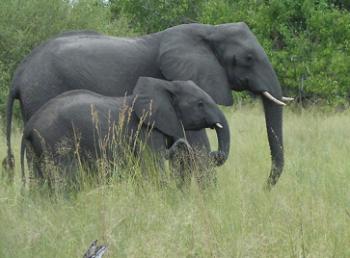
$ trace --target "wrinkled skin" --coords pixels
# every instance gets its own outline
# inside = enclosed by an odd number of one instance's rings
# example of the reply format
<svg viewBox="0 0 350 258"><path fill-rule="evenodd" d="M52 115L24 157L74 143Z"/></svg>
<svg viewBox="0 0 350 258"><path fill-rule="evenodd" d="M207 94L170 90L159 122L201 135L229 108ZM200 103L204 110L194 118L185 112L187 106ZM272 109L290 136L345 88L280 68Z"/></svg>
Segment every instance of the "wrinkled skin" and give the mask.
<svg viewBox="0 0 350 258"><path fill-rule="evenodd" d="M14 99L20 100L24 123L28 121L35 111L50 99L66 91L74 89L85 89L109 96L123 96L131 93L139 76L147 76L169 80L192 80L211 96L217 104L228 106L232 105L231 90L239 91L246 90L262 96L265 91L276 100L282 100L282 91L276 75L266 54L254 35L245 23L233 23L213 26L212 25L194 24L179 25L157 33L135 38L121 38L105 36L92 32L72 32L63 34L51 39L34 49L31 53L19 66L14 76L8 102L8 123L7 132L8 154L7 160L11 161L12 154L10 144L12 108ZM282 107L275 102L263 97L266 125L272 160L272 167L268 181L269 185L274 185L282 172L284 163L282 128ZM187 139L193 147L209 151L209 142L204 130L200 132L186 132Z"/></svg>
<svg viewBox="0 0 350 258"><path fill-rule="evenodd" d="M43 177L44 164L40 165L41 160L45 157L53 158L53 163L63 168L70 166L69 162L73 161L77 150L79 154L79 159L85 163L104 157L109 160L123 155L116 154L129 146L133 146L140 141L148 145L152 151L160 157L165 155L166 151L169 157L174 156L174 151L186 145L184 138L184 130L199 130L205 128L215 128L217 133L219 150L212 153L213 158L220 157L216 162L222 164L228 158L230 143L230 134L226 119L212 98L191 81L169 81L146 77L140 77L132 95L125 97L108 97L86 90L75 90L64 93L50 100L36 112L26 124L23 135L21 153L22 176L24 177L23 165L25 148L28 146L32 152L33 161L36 165L35 175ZM139 155L139 148L132 150L135 155ZM62 154L62 147L69 150Z"/></svg>

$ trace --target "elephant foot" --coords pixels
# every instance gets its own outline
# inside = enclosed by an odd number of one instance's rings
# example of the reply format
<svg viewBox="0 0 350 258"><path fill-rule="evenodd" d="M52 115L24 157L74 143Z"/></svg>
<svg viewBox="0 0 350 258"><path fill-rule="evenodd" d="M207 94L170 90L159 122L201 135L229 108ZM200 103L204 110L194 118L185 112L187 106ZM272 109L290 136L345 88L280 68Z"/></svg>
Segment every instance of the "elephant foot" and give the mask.
<svg viewBox="0 0 350 258"><path fill-rule="evenodd" d="M15 166L15 160L13 154L9 155L7 157L3 159L2 164L3 169L8 170L13 170Z"/></svg>
<svg viewBox="0 0 350 258"><path fill-rule="evenodd" d="M271 191L272 189L276 184L278 180L279 179L272 176L269 176L268 180L267 181L264 186L264 190L267 191Z"/></svg>
<svg viewBox="0 0 350 258"><path fill-rule="evenodd" d="M265 190L270 191L275 186L279 179L281 175L282 171L281 169L272 168L271 172L268 178L265 186Z"/></svg>
<svg viewBox="0 0 350 258"><path fill-rule="evenodd" d="M264 191L269 192L271 191L273 186L267 181L264 185L263 188Z"/></svg>
<svg viewBox="0 0 350 258"><path fill-rule="evenodd" d="M8 179L9 182L13 182L14 178L14 174L15 160L13 155L12 154L3 159L3 163L2 161L3 173L2 175L3 177Z"/></svg>

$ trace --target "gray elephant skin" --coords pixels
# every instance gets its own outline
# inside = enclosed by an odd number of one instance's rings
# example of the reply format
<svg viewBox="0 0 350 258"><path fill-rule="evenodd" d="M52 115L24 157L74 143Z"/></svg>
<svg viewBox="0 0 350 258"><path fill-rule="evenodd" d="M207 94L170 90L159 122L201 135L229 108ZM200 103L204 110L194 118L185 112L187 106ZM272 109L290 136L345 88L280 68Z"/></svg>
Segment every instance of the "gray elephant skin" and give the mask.
<svg viewBox="0 0 350 258"><path fill-rule="evenodd" d="M282 91L277 76L266 54L254 35L245 23L221 24L223 25L187 24L176 26L154 34L133 38L124 38L107 36L88 31L70 32L59 35L38 46L24 59L15 72L7 104L7 137L8 153L7 160L10 166L13 160L10 139L13 101L19 98L24 124L44 104L50 99L68 90L81 89L86 89L108 96L124 96L132 93L137 80L141 76L152 77L169 80L192 80L211 96L217 104L229 106L233 104L231 90L239 91L246 90L262 96L267 132L272 160L272 165L268 185L274 185L282 173L284 162L282 127ZM187 132L187 138L191 145L210 151L209 142L204 130L197 132Z"/></svg>
<svg viewBox="0 0 350 258"><path fill-rule="evenodd" d="M25 127L22 139L21 156L22 176L25 181L24 168L24 159L25 149L30 150L32 159L29 163L34 165L34 176L41 178L45 173L45 161L49 158L59 167L71 174L77 151L81 161L85 164L103 157L113 162L115 158L123 157L122 152L126 145L134 146L139 143L146 144L161 163L165 153L177 151L184 136L184 130L199 130L205 128L216 128L218 140L218 151L210 153L217 166L223 164L228 157L230 144L230 134L228 125L224 115L211 97L191 81L169 81L140 76L132 95L124 97L108 97L86 90L74 90L66 92L50 100L45 104L30 118ZM140 155L139 147L130 151L135 155ZM62 146L66 151L62 154Z"/></svg>

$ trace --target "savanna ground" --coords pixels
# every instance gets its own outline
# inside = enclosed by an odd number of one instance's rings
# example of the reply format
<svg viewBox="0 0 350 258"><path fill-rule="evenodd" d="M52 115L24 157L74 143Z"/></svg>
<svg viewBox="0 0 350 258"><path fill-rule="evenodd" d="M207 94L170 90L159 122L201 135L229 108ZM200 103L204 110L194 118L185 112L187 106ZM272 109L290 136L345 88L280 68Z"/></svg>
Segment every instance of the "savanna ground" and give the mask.
<svg viewBox="0 0 350 258"><path fill-rule="evenodd" d="M218 169L218 182L216 187L202 192L194 182L188 192L184 193L173 187L160 190L153 184L146 183L140 187L127 180L85 188L74 197L58 196L52 201L45 192L30 194L26 191L21 193L19 166L19 151L20 129L13 135L17 163L15 184L11 186L1 180L0 187L0 257L80 257L93 239L97 239L108 246L107 257L350 257L350 161L349 157L350 149L350 111L338 112L321 112L313 108L303 110L288 107L285 111L284 126L285 152L285 170L277 186L270 192L262 190L271 165L262 108L257 106L225 109L232 131L231 154L226 164ZM5 157L5 138L2 134L0 156ZM211 132L213 143L216 136Z"/></svg>

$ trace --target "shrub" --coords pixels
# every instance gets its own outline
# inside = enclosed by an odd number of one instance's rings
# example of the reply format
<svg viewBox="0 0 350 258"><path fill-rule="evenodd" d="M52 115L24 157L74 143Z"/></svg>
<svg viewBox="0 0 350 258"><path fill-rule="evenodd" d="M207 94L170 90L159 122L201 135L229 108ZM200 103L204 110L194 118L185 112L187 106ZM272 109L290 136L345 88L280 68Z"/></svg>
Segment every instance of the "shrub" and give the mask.
<svg viewBox="0 0 350 258"><path fill-rule="evenodd" d="M156 32L178 24L192 22L196 21L200 11L202 3L204 3L204 0L167 0L163 1L157 0L110 0L112 12L118 14L122 13L128 17L131 23L131 25L140 31L146 33Z"/></svg>
<svg viewBox="0 0 350 258"><path fill-rule="evenodd" d="M37 45L43 41L63 31L87 29L93 30L114 35L125 35L132 34L124 18L120 17L112 20L109 7L100 1L94 0L86 0L77 2L58 0L4 0L0 2L0 117L4 115L5 105L11 78L14 71L21 60Z"/></svg>

